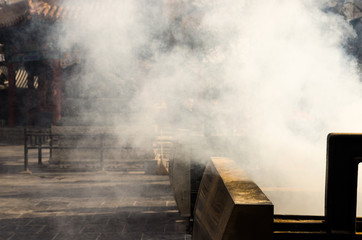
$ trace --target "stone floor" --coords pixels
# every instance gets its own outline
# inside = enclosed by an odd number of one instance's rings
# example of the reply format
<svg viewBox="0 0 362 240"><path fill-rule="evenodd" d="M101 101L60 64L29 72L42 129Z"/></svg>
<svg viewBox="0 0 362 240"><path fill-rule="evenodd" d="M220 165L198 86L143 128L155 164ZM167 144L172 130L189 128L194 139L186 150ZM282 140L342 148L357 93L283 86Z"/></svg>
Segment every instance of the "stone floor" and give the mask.
<svg viewBox="0 0 362 240"><path fill-rule="evenodd" d="M21 173L23 169L23 146L14 146L0 145L0 240L28 240L89 239L102 240L100 239L156 240L169 239L178 240L191 239L191 235L187 234L188 226L188 220L179 216L169 183L168 176L148 175L137 172L132 173L112 172L51 172L37 165L36 151L30 152L30 160L29 167L33 174ZM44 163L46 165L46 155Z"/></svg>

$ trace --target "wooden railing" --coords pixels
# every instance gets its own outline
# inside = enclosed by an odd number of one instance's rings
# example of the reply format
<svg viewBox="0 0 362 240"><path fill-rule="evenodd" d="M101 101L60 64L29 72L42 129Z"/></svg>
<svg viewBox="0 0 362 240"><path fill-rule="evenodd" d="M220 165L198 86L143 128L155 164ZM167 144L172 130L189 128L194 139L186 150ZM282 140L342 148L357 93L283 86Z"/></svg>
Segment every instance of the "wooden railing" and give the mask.
<svg viewBox="0 0 362 240"><path fill-rule="evenodd" d="M38 150L38 165L42 165L43 152L41 151L48 149L49 151L49 160L52 160L54 150L60 149L95 150L99 153L99 162L102 170L104 167L104 152L109 149L116 149L130 151L136 151L136 148L128 144L118 142L119 137L117 134L103 133L61 134L57 133L57 134L52 133L51 129L24 129L24 170L29 172L29 165L28 156L29 150L33 149ZM144 163L148 160L153 161L155 160L145 159Z"/></svg>

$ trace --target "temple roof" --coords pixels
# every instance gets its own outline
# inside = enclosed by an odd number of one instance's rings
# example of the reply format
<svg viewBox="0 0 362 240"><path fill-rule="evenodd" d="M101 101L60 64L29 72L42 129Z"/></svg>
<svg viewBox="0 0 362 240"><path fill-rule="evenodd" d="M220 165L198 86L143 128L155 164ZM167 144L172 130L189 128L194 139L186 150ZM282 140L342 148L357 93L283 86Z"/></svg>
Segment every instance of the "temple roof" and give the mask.
<svg viewBox="0 0 362 240"><path fill-rule="evenodd" d="M15 0L11 1L11 4L2 3L0 0L0 28L9 27L16 25L20 23L24 20L35 16L40 17L51 22L53 22L60 18L69 17L72 13L74 9L67 9L62 6L62 1L56 0Z"/></svg>
<svg viewBox="0 0 362 240"><path fill-rule="evenodd" d="M29 11L28 2L26 1L12 1L16 3L8 4L0 4L0 28L13 26L23 21L29 15Z"/></svg>
<svg viewBox="0 0 362 240"><path fill-rule="evenodd" d="M65 9L60 1L50 0L29 0L30 12L32 15L36 15L41 17L47 20L54 21L60 18L63 18L70 15L72 11L68 9Z"/></svg>

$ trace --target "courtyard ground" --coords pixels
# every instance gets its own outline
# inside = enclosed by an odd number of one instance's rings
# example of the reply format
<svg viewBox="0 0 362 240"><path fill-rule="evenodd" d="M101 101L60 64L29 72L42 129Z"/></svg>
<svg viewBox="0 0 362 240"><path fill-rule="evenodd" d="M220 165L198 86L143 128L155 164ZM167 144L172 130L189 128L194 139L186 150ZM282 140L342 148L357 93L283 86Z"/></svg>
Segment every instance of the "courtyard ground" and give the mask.
<svg viewBox="0 0 362 240"><path fill-rule="evenodd" d="M180 217L172 193L167 175L147 175L141 172L126 173L117 171L68 172L62 171L53 171L37 165L36 151L30 151L29 167L32 174L23 173L23 145L0 145L0 240L27 240L90 239L99 240L103 239L118 240L161 240L165 239L180 240L191 239L191 235L187 234L188 226L188 219ZM44 160L45 166L47 157L45 153Z"/></svg>

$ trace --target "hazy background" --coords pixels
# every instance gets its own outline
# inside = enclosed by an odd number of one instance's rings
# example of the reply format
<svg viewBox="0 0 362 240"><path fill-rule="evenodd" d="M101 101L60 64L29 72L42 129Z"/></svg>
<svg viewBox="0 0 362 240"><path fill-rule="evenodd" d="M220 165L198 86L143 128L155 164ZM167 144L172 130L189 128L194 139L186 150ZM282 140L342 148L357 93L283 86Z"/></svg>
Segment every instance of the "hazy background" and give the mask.
<svg viewBox="0 0 362 240"><path fill-rule="evenodd" d="M79 95L89 96L106 95L121 99L120 106L126 103L129 113L120 122L129 124L135 135L160 134L167 129L197 133L206 136L239 136L239 141L230 140L228 152L224 155L232 155L264 190L275 204L276 212L323 215L326 142L328 132L362 132L361 85L357 60L347 54L347 42L357 34L342 16L327 11L329 1L295 0L214 0L210 1L174 0L125 0L87 1L68 1L72 8L78 9L75 17L67 19L58 27L59 47L64 51L76 47L82 50L83 65L79 75L69 77L80 79L81 85ZM89 111L102 118L96 108ZM116 118L113 125L118 125Z"/></svg>

